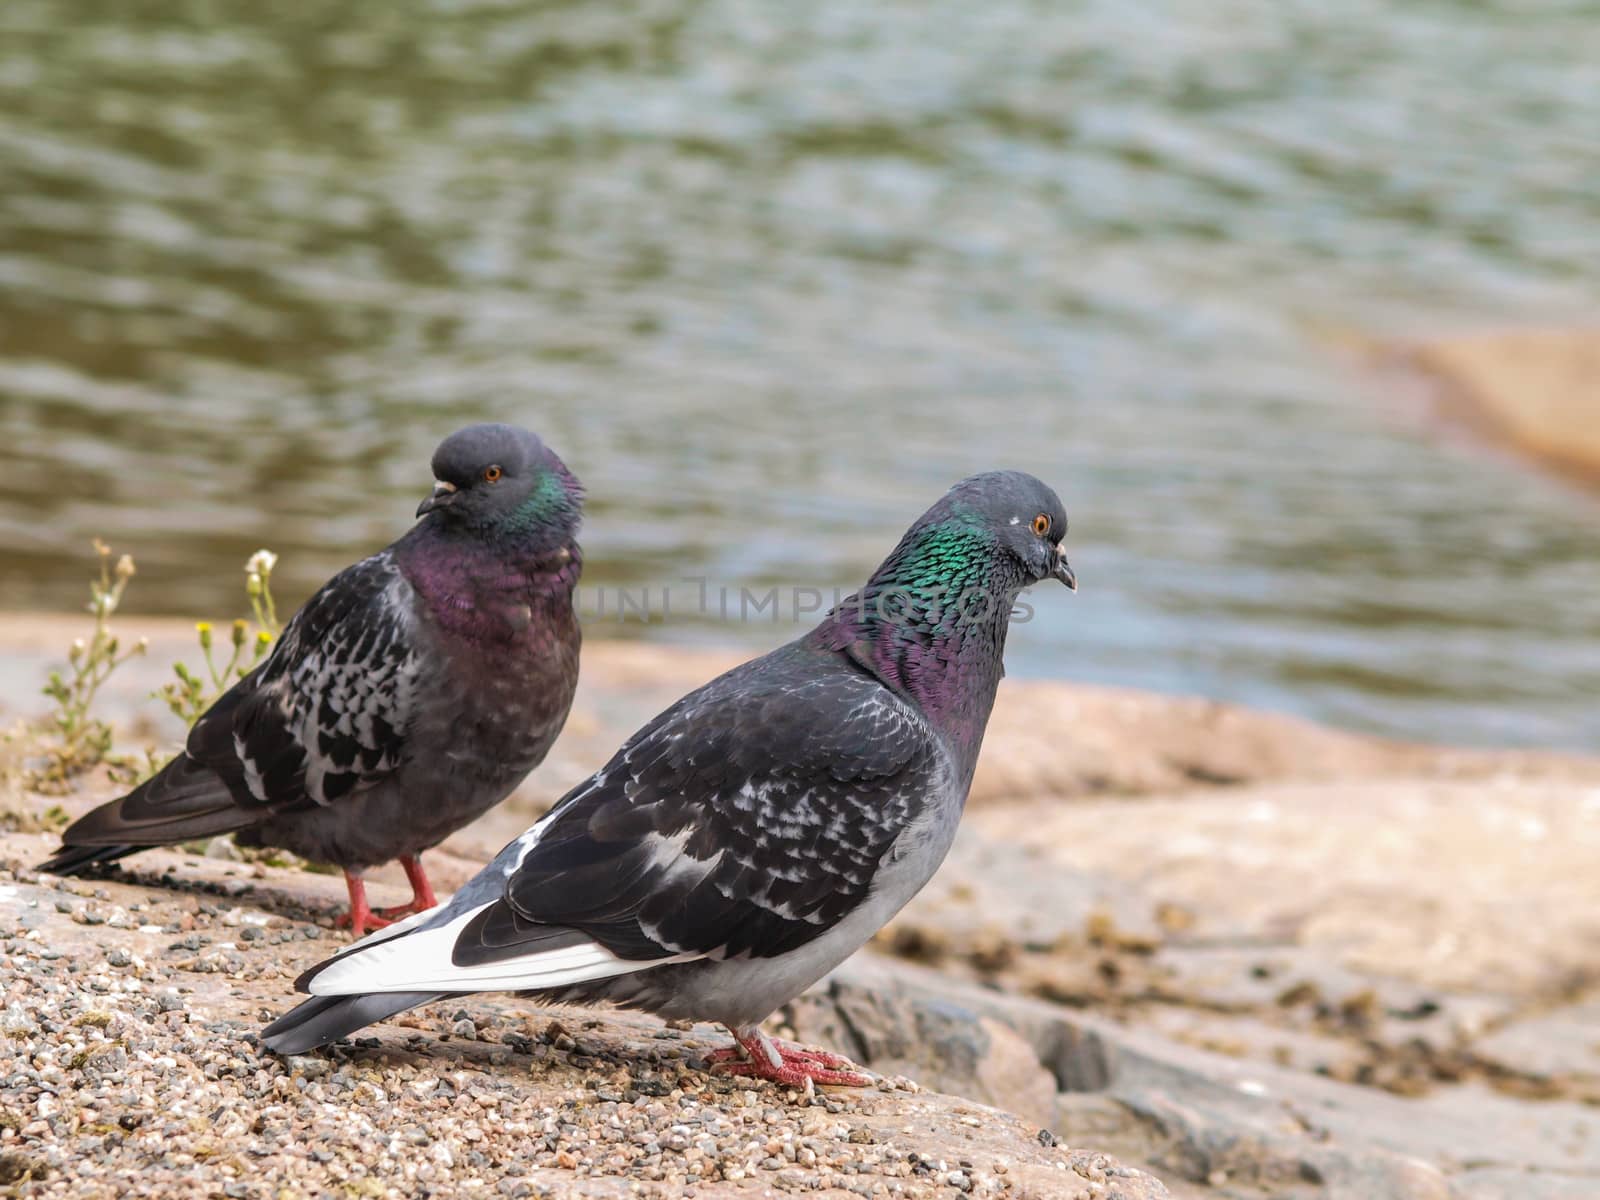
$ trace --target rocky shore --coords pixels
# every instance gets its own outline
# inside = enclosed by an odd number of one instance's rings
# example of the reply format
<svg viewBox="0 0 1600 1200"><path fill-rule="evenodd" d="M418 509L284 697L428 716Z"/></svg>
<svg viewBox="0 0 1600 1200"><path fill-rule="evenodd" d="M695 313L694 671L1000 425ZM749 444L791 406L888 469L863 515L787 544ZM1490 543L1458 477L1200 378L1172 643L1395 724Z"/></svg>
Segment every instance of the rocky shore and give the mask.
<svg viewBox="0 0 1600 1200"><path fill-rule="evenodd" d="M869 949L780 1015L795 1035L846 1051L888 1080L879 1091L794 1097L707 1077L695 1064L718 1035L614 1013L543 1011L504 996L435 1007L330 1056L278 1063L249 1042L262 1017L283 1007L292 975L336 944L327 926L343 892L336 876L171 851L148 852L107 880L57 882L27 872L49 843L49 804L73 813L104 797L108 784L91 776L69 797L1 796L11 830L0 839L0 891L6 892L0 1046L0 1183L26 1195L412 1195L450 1187L488 1195L873 1195L1575 1200L1600 1196L1600 761L1551 754L1472 752L1388 743L1206 701L1012 680L1004 685L963 832L945 870ZM516 798L433 855L444 886L458 882L657 709L738 657L631 644L592 644L568 735ZM0 720L35 714L38 673L70 635L71 623L14 621L1 627ZM173 736L143 699L189 634L171 626L106 697L127 738ZM397 872L378 875L378 899L405 895Z"/></svg>

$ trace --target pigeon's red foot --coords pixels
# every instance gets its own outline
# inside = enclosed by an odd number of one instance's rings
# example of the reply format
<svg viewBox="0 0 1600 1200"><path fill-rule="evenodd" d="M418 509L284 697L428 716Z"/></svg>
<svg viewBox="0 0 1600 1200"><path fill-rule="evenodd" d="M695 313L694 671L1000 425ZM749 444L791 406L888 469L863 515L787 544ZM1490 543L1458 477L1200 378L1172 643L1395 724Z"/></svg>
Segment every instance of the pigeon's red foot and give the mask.
<svg viewBox="0 0 1600 1200"><path fill-rule="evenodd" d="M402 856L399 860L412 886L413 896L408 904L375 910L374 915L387 924L407 916L435 907L438 902L417 857Z"/></svg>
<svg viewBox="0 0 1600 1200"><path fill-rule="evenodd" d="M354 938L359 940L369 931L383 928L406 916L435 907L438 903L417 857L403 856L399 860L412 886L414 896L408 904L375 910L368 906L363 877L346 870L344 874L350 899L350 910L336 918L335 928L351 928Z"/></svg>
<svg viewBox="0 0 1600 1200"><path fill-rule="evenodd" d="M814 1084L857 1087L872 1086L874 1079L858 1070L849 1059L826 1051L804 1047L770 1038L758 1029L742 1030L730 1029L737 1046L712 1051L707 1057L710 1068L714 1073L764 1079L809 1091Z"/></svg>
<svg viewBox="0 0 1600 1200"><path fill-rule="evenodd" d="M369 915L369 924L375 928L386 926L396 921L419 912L425 911L434 906L426 904L419 905L412 902L404 905L388 907L372 910Z"/></svg>
<svg viewBox="0 0 1600 1200"><path fill-rule="evenodd" d="M335 928L351 928L354 939L359 940L370 931L385 927L391 923L391 919L381 912L375 912L369 908L363 877L346 870L344 874L350 903L349 910L335 919Z"/></svg>
<svg viewBox="0 0 1600 1200"><path fill-rule="evenodd" d="M393 923L393 919L385 914L393 910L372 910L364 905L358 910L355 906L335 917L334 927L340 929L350 929L354 940L359 940L368 933L385 927Z"/></svg>

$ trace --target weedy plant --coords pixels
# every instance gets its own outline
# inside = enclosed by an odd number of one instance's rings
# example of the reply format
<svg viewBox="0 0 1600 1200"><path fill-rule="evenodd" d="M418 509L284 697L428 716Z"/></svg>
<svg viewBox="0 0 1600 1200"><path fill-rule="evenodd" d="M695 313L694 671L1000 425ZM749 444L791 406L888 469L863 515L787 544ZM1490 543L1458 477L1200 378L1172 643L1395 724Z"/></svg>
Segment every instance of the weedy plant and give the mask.
<svg viewBox="0 0 1600 1200"><path fill-rule="evenodd" d="M67 668L52 672L44 691L54 708L40 727L24 726L5 734L2 741L16 747L0 761L0 773L17 779L29 790L49 793L62 792L71 778L104 764L116 782L130 784L155 772L166 760L151 749L135 756L112 754L112 727L92 711L98 692L115 671L130 659L148 651L147 637L124 647L110 623L137 568L127 553L113 560L111 548L97 538L94 543L99 562L98 578L91 580L92 632L70 644ZM270 578L278 557L269 550L259 550L246 563L246 590L254 619L233 621L226 658L218 653L211 624L203 622L196 626L205 667L203 676L180 662L173 667L177 679L154 694L189 726L228 688L263 658L280 628Z"/></svg>
<svg viewBox="0 0 1600 1200"><path fill-rule="evenodd" d="M91 601L87 607L95 620L90 637L73 640L66 670L52 672L43 693L55 704L46 726L55 737L42 748L42 764L30 773L30 784L44 791L60 787L71 777L109 760L113 732L108 724L90 712L99 689L119 666L148 649L148 640L143 638L124 648L109 624L136 569L132 557L124 553L112 563L112 549L98 538L93 542L99 561L98 578L91 581Z"/></svg>
<svg viewBox="0 0 1600 1200"><path fill-rule="evenodd" d="M213 624L209 622L198 622L196 629L204 664L204 675L191 670L181 661L174 664L175 682L168 682L154 694L165 702L173 713L190 726L230 687L260 662L281 630L271 590L271 574L278 556L264 548L252 555L246 565L246 589L256 626L253 634L250 621L240 619L233 621L228 639L229 649L225 659L217 648Z"/></svg>

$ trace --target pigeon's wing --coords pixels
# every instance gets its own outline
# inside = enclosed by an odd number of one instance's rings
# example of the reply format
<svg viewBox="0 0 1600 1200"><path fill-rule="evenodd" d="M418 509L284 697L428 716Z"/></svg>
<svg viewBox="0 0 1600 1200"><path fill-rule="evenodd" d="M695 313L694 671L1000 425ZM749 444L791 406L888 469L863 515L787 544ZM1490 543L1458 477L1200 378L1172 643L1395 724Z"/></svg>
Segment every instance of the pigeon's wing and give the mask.
<svg viewBox="0 0 1600 1200"><path fill-rule="evenodd" d="M88 814L63 834L65 845L162 844L243 828L274 814L327 805L386 776L404 760L406 730L418 698L419 659L414 644L414 593L387 551L355 564L324 585L288 624L266 662L228 691L196 722L182 755L133 792Z"/></svg>
<svg viewBox="0 0 1600 1200"><path fill-rule="evenodd" d="M687 697L636 734L603 770L573 792L474 881L473 903L461 902L401 936L379 935L307 974L301 985L317 995L386 991L535 990L622 974L664 962L782 954L812 941L850 914L868 895L877 872L947 775L945 752L920 716L871 677L848 666L807 681L765 686L742 669ZM493 873L499 895L477 887Z"/></svg>
<svg viewBox="0 0 1600 1200"><path fill-rule="evenodd" d="M285 630L267 663L235 690L233 704L218 703L192 730L186 753L241 785L250 800L278 811L331 803L390 774L405 759L406 733L421 694L415 594L388 551L350 567L318 591Z"/></svg>
<svg viewBox="0 0 1600 1200"><path fill-rule="evenodd" d="M458 947L457 956L490 955L528 923L579 929L622 958L773 956L792 951L838 923L863 901L886 854L921 811L941 767L939 745L920 716L876 681L849 669L792 686L729 689L685 706L632 741L538 837L507 884L505 908L485 915Z"/></svg>

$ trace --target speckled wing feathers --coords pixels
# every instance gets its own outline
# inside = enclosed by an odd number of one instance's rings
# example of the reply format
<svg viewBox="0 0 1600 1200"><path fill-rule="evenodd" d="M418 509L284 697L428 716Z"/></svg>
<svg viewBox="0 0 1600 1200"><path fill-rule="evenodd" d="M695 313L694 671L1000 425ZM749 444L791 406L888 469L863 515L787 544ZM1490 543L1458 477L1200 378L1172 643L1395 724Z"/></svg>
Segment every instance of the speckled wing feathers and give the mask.
<svg viewBox="0 0 1600 1200"><path fill-rule="evenodd" d="M268 815L326 805L384 776L399 764L418 685L410 588L386 551L352 566L325 585L287 626L267 662L223 696L191 730L184 754L119 802L94 810L64 834L66 847L124 842L162 842L244 828Z"/></svg>
<svg viewBox="0 0 1600 1200"><path fill-rule="evenodd" d="M581 931L621 958L647 961L680 954L718 958L775 956L793 950L831 928L865 899L882 860L919 810L939 771L940 746L922 718L875 680L830 654L821 673L815 657L768 665L787 669L765 674L742 668L687 697L636 734L604 769L565 800L543 823L507 883L505 898L489 909L459 938L452 957L463 966L528 952L555 926Z"/></svg>
<svg viewBox="0 0 1600 1200"><path fill-rule="evenodd" d="M414 639L416 625L412 589L387 552L365 559L339 575L308 602L236 705L215 709L192 731L187 752L226 774L234 764L247 797L278 812L306 802L325 805L388 774L400 764L405 746L405 733L417 698L419 665Z"/></svg>

